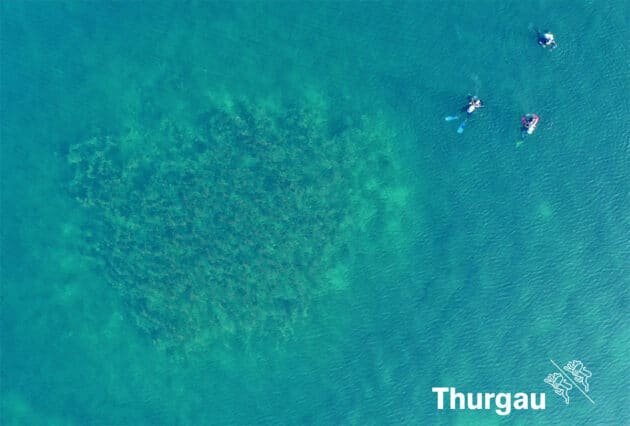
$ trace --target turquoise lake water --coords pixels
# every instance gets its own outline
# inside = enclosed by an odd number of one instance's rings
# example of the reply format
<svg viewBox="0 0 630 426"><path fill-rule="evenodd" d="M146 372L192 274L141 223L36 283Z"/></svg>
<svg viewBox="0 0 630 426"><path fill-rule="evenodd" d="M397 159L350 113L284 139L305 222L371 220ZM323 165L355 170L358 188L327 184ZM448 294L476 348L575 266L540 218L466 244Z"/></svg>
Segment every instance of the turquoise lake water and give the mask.
<svg viewBox="0 0 630 426"><path fill-rule="evenodd" d="M0 423L10 425L401 424L629 424L630 148L630 3L623 1L482 1L365 3L203 2L4 2L0 3L1 293ZM492 411L437 410L433 386L453 386L463 392L546 392L547 409L499 416ZM581 359L591 372L589 401L573 388L569 406L542 380L555 370L549 359L559 364ZM462 136L444 117L458 113L469 93L479 95L487 106L470 119ZM541 116L537 131L521 143L519 118L527 112ZM535 28L553 30L559 45L553 52L536 46Z"/></svg>

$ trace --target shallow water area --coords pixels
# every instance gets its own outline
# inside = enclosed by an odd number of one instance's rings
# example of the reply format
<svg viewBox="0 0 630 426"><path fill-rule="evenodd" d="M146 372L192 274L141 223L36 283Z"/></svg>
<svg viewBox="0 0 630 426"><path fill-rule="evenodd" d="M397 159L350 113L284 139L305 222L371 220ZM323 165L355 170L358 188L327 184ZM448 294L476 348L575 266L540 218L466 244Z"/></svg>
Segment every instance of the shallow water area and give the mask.
<svg viewBox="0 0 630 426"><path fill-rule="evenodd" d="M621 424L629 422L623 377L628 377L628 249L630 94L628 2L483 2L312 3L149 3L1 2L0 7L1 222L0 423L5 424L445 424ZM431 387L452 385L465 392L503 391L547 392L547 410L515 412L502 419L493 412L437 411ZM592 372L592 405L576 391L568 407L543 380L553 369L550 358L560 363L581 358ZM479 95L487 105L470 119L462 135L443 117L457 114L468 93ZM521 115L532 112L542 117L537 131L517 147ZM535 27L552 29L559 47L549 52L536 45ZM488 33L500 37L501 43L488 43ZM584 99L597 106L584 113Z"/></svg>

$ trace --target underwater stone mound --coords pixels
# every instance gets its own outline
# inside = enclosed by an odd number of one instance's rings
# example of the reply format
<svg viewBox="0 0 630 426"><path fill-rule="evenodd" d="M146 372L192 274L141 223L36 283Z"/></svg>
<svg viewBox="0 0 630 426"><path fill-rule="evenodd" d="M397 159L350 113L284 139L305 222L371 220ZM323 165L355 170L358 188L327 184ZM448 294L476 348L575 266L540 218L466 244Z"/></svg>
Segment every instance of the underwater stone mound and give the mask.
<svg viewBox="0 0 630 426"><path fill-rule="evenodd" d="M329 117L323 108L259 107L239 103L230 107L212 107L190 125L163 120L158 129L136 129L121 137L97 137L71 147L67 157L74 170L70 191L90 212L90 222L85 230L86 251L100 260L109 282L120 291L137 326L162 348L202 347L222 337L289 332L295 319L303 316L319 295L339 290L341 278L329 279L339 268L353 234L366 226L356 211L374 203L372 217L378 210L378 182L385 182L390 164L382 131L361 118Z"/></svg>

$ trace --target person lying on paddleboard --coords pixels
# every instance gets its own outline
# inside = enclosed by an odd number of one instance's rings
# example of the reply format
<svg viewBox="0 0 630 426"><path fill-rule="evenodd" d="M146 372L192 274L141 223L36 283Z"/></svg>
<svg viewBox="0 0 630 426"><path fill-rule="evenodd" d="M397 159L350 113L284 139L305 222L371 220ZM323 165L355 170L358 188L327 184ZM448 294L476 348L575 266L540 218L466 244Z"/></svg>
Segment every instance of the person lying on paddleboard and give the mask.
<svg viewBox="0 0 630 426"><path fill-rule="evenodd" d="M478 97L469 95L468 98L468 105L463 108L467 113L469 117L473 112L479 108L483 108L484 106L483 102L478 98Z"/></svg>
<svg viewBox="0 0 630 426"><path fill-rule="evenodd" d="M550 47L554 50L557 46L553 34L547 31L543 32L539 32L537 33L538 37L538 44L545 48Z"/></svg>

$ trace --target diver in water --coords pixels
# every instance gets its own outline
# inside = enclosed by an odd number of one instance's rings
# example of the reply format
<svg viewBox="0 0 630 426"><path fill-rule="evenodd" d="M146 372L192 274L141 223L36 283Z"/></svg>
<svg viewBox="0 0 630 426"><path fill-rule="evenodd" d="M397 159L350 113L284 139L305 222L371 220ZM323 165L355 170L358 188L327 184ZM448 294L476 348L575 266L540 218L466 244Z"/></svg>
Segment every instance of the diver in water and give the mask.
<svg viewBox="0 0 630 426"><path fill-rule="evenodd" d="M477 97L475 96L469 95L468 98L468 104L467 106L463 108L466 112L469 117L473 112L479 108L483 108L484 106L483 102Z"/></svg>
<svg viewBox="0 0 630 426"><path fill-rule="evenodd" d="M538 44L545 48L547 47L551 47L551 49L555 49L557 46L556 41L555 43L554 35L548 31L541 32L539 31L537 32L538 40Z"/></svg>
<svg viewBox="0 0 630 426"><path fill-rule="evenodd" d="M537 125L539 121L539 116L535 114L527 114L521 118L521 122L523 126L523 131L527 133L528 134L532 134L536 128Z"/></svg>

